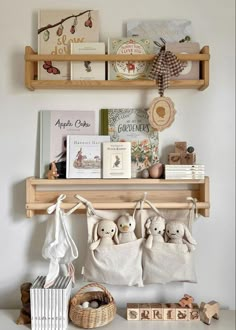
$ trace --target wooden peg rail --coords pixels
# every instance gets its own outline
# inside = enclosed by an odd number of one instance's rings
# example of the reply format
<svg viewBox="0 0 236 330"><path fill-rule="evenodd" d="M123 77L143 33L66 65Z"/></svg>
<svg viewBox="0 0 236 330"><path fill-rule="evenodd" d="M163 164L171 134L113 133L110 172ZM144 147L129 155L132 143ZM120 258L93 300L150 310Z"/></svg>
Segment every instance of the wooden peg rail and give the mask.
<svg viewBox="0 0 236 330"><path fill-rule="evenodd" d="M154 80L37 80L37 69L39 61L88 61L86 60L95 61L103 61L107 62L114 61L153 61L155 54L151 55L90 55L92 54L84 55L64 55L38 54L29 46L25 46L25 85L29 90L42 89L142 89L157 88L157 82ZM201 50L199 54L175 54L182 61L200 61L200 80L170 80L170 88L191 88L201 90L203 90L207 88L209 84L209 63L210 57L209 50L209 46L204 46Z"/></svg>
<svg viewBox="0 0 236 330"><path fill-rule="evenodd" d="M145 192L147 192L147 199L153 203L158 209L187 209L191 207L191 203L187 201L187 197L197 198L197 207L200 214L208 218L210 205L209 198L209 178L207 177L203 180L176 180L154 179L64 179L50 180L31 177L26 179L26 214L29 218L38 214L46 214L47 208L56 202L57 198L60 194L65 194L66 198L61 205L63 209L70 209L79 201L74 197L77 193L92 203L95 209L133 209L137 201L143 198ZM85 212L85 206L75 212Z"/></svg>

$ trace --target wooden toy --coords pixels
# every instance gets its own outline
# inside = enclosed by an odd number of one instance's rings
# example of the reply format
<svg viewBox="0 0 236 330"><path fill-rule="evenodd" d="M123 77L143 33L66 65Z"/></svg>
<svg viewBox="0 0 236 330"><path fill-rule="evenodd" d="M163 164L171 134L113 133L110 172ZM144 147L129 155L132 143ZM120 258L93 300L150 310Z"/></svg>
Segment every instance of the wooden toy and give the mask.
<svg viewBox="0 0 236 330"><path fill-rule="evenodd" d="M185 153L181 154L181 164L184 165L192 165L196 163L196 154L194 153Z"/></svg>
<svg viewBox="0 0 236 330"><path fill-rule="evenodd" d="M128 303L127 306L127 320L131 321L135 321L140 319L139 316L139 304L137 303Z"/></svg>
<svg viewBox="0 0 236 330"><path fill-rule="evenodd" d="M152 320L155 321L159 321L164 320L163 307L161 303L152 303L151 306L152 316Z"/></svg>
<svg viewBox="0 0 236 330"><path fill-rule="evenodd" d="M191 321L200 320L200 314L199 307L195 302L194 304L193 302L192 307L193 308L189 309L189 320Z"/></svg>
<svg viewBox="0 0 236 330"><path fill-rule="evenodd" d="M32 285L32 283L28 282L24 283L23 283L20 288L21 292L21 297L22 307L20 311L20 314L16 322L18 324L29 324L31 323L31 319L30 302L30 288Z"/></svg>
<svg viewBox="0 0 236 330"><path fill-rule="evenodd" d="M168 156L168 164L173 165L180 165L181 163L181 154L179 153L170 153Z"/></svg>
<svg viewBox="0 0 236 330"><path fill-rule="evenodd" d="M175 311L175 319L178 320L185 321L189 320L189 309L187 308L183 308L179 307L181 308L176 308Z"/></svg>
<svg viewBox="0 0 236 330"><path fill-rule="evenodd" d="M170 321L171 320L176 320L176 305L178 304L168 303L167 304L163 304L163 308L164 320Z"/></svg>
<svg viewBox="0 0 236 330"><path fill-rule="evenodd" d="M169 153L168 158L168 164L173 165L192 165L196 163L196 155L194 152L194 148L191 146L187 147L187 142L183 141L184 142L175 142L175 145L174 152Z"/></svg>
<svg viewBox="0 0 236 330"><path fill-rule="evenodd" d="M179 300L179 302L178 302L181 307L187 307L192 308L194 299L193 297L187 294L184 294L184 297Z"/></svg>
<svg viewBox="0 0 236 330"><path fill-rule="evenodd" d="M211 321L212 318L219 319L219 303L215 301L211 301L208 303L202 302L200 306L200 320L205 323L209 325L210 325Z"/></svg>
<svg viewBox="0 0 236 330"><path fill-rule="evenodd" d="M59 175L57 171L57 168L55 162L53 162L50 164L50 168L47 174L47 178L50 179L56 179Z"/></svg>
<svg viewBox="0 0 236 330"><path fill-rule="evenodd" d="M181 153L179 154L186 153L187 149L187 142L185 141L183 142L175 142L175 153Z"/></svg>
<svg viewBox="0 0 236 330"><path fill-rule="evenodd" d="M147 303L142 303L144 304L139 304L140 316L140 320L152 320L152 315L151 304Z"/></svg>

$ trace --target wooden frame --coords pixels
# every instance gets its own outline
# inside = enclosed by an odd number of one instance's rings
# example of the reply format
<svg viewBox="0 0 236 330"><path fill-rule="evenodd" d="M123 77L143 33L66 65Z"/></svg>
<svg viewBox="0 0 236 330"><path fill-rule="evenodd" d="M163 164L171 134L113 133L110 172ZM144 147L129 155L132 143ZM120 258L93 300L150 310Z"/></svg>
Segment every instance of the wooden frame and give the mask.
<svg viewBox="0 0 236 330"><path fill-rule="evenodd" d="M145 192L147 192L147 199L151 201L157 208L178 209L187 209L191 207L191 203L187 201L187 197L197 198L197 207L200 214L208 218L210 205L209 200L209 178L207 177L203 180L176 180L154 179L66 179L50 180L31 177L26 180L26 214L29 218L37 214L45 214L48 207L54 203L60 194L65 194L66 198L62 204L62 208L69 209L73 207L78 201L75 197L76 193L80 195L91 202L96 209L133 209L137 201L143 198ZM85 206L76 211L79 212L85 212Z"/></svg>
<svg viewBox="0 0 236 330"><path fill-rule="evenodd" d="M107 62L112 61L124 61L128 60L151 61L153 60L155 55L86 55L39 55L29 46L25 46L25 85L29 90L42 89L142 89L157 88L157 84L155 80L92 80L37 80L37 65L38 61L83 61L87 60L94 61L103 61ZM201 90L203 90L207 88L209 84L209 63L210 57L209 50L209 46L205 46L201 49L200 54L175 54L181 61L185 61L189 60L194 61L200 61L200 80L170 80L170 88L191 88Z"/></svg>

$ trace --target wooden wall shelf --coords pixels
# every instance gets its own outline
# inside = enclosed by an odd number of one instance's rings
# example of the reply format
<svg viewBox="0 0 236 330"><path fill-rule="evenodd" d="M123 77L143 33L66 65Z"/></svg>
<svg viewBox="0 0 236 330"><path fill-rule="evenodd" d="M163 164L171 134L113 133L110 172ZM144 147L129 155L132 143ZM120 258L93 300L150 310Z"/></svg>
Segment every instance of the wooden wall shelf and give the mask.
<svg viewBox="0 0 236 330"><path fill-rule="evenodd" d="M144 89L157 88L156 80L124 80L120 81L116 80L96 80L92 81L72 80L37 80L37 65L39 61L83 61L87 60L96 61L106 61L104 62L115 61L135 60L144 61L152 61L155 55L86 55L39 55L29 46L25 46L25 85L29 90L42 89ZM201 50L199 54L175 54L182 61L190 60L193 61L200 61L200 80L171 80L170 84L170 88L188 88L202 90L206 89L209 84L209 63L210 57L209 50L209 46L204 46Z"/></svg>
<svg viewBox="0 0 236 330"><path fill-rule="evenodd" d="M197 199L197 207L200 214L208 218L210 205L209 198L209 178L207 177L203 180L175 180L153 179L60 179L56 180L40 179L31 177L26 179L26 214L29 218L38 214L45 214L48 207L56 202L57 197L61 194L65 194L66 198L62 204L62 208L69 209L73 207L79 201L74 197L77 193L91 202L96 209L133 209L137 201L143 198L144 192L147 192L147 199L151 201L157 208L176 209L188 209L191 205L186 198L191 197ZM85 212L85 208L82 208L82 212Z"/></svg>

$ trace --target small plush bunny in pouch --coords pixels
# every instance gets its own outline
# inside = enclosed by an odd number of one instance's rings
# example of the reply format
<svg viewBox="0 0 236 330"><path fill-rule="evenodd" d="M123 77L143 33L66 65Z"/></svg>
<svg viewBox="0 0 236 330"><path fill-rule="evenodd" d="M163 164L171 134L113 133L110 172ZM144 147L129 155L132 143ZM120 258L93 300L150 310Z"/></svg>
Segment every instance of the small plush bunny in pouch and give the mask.
<svg viewBox="0 0 236 330"><path fill-rule="evenodd" d="M154 216L153 216L148 219L147 220L145 226L146 227L148 236L145 244L146 248L150 249L158 242L164 242L165 223L165 219L158 215Z"/></svg>
<svg viewBox="0 0 236 330"><path fill-rule="evenodd" d="M186 244L188 248L189 252L195 250L195 245L197 244L195 240L192 236L189 230L186 225L178 221L169 221L166 226L165 237L165 241L169 243L182 244Z"/></svg>
<svg viewBox="0 0 236 330"><path fill-rule="evenodd" d="M74 267L72 261L78 257L78 252L77 248L66 227L65 222L65 213L60 207L62 200L67 197L64 195L60 195L57 200L56 204L55 204L48 208L47 212L50 214L55 211L55 217L50 217L47 222L46 236L42 250L42 255L45 259L50 260L49 269L46 279L44 287L48 288L53 285L54 282L59 274L60 268L60 264L65 264L67 267L68 275L71 276L73 283L74 281Z"/></svg>
<svg viewBox="0 0 236 330"><path fill-rule="evenodd" d="M119 244L118 237L118 231L117 226L114 221L106 220L99 220L101 221L97 222L94 228L94 233L93 242L90 246L90 250L95 250L98 246L102 247L109 246L116 244Z"/></svg>

